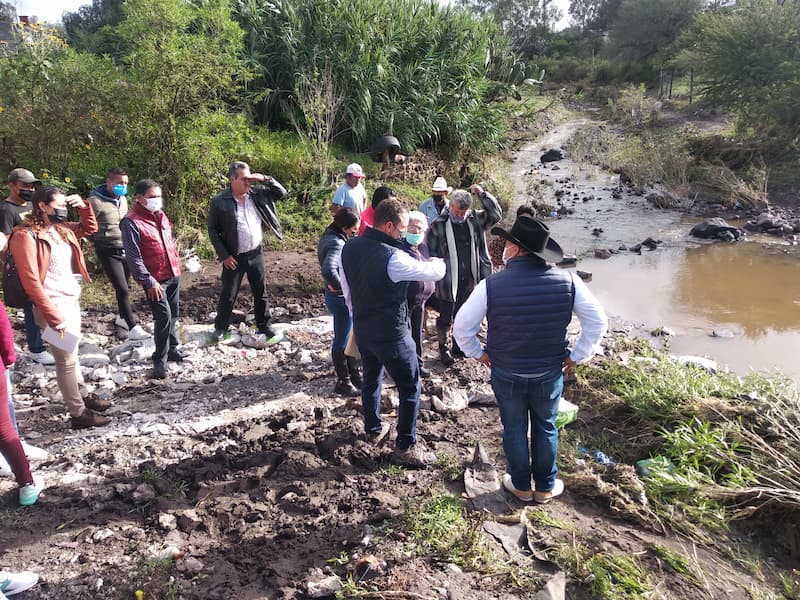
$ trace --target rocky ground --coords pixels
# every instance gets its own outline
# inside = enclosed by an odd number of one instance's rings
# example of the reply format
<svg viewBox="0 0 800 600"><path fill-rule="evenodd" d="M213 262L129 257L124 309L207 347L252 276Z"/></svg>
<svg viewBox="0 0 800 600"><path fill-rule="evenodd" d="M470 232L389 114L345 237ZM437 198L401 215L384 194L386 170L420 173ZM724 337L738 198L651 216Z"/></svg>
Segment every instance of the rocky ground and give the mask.
<svg viewBox="0 0 800 600"><path fill-rule="evenodd" d="M85 344L81 352L87 381L115 401L110 425L90 431L71 432L50 369L42 369L21 355L14 377L20 430L27 440L50 451L51 459L34 466L48 486L37 506L19 509L12 479L4 479L0 488L0 566L39 572L42 581L23 598L133 598L140 589L144 598L271 599L318 597L333 593L340 582L362 580L361 598L534 598L555 571L552 563L537 559L559 533L578 540L595 554L635 556L646 566L658 597L746 597L764 585L750 571L721 552L662 531L646 518L646 501L630 466L570 465L565 497L537 512L538 522L524 516L522 505L498 491L471 503L470 521L490 553L476 569L458 567L459 558L444 556L413 537L403 519L413 505L444 494L465 495L464 471L479 440L502 473L499 418L488 385L488 371L473 361L461 361L447 373L431 358L434 377L424 383L418 432L441 459L435 467L424 470L402 469L390 464L391 443L375 448L364 442L358 401L332 395L333 373L328 357L331 323L324 310L314 253L270 253L267 269L277 321L285 323L285 341L267 348L247 348L248 336L225 345L204 345L218 291L216 265L184 277L181 324L186 359L165 382L147 379L147 349L133 349L121 343L110 312L89 311L84 317ZM654 549L667 547L691 557L697 577L688 580L672 569ZM565 580L562 574L551 581L555 597L591 597L591 581ZM576 428L592 426L591 407L583 403ZM385 412L391 422L393 390L385 386ZM567 530L540 527L543 522L570 524ZM147 310L137 293L137 312L146 321ZM344 588L340 597L357 597L355 588ZM629 483L617 486L602 482L622 478ZM569 385L564 395L580 403ZM432 358L436 345L428 339L427 352ZM240 307L246 310L248 294L245 288ZM15 319L18 341L22 339L21 323ZM483 470L466 471L480 481Z"/></svg>

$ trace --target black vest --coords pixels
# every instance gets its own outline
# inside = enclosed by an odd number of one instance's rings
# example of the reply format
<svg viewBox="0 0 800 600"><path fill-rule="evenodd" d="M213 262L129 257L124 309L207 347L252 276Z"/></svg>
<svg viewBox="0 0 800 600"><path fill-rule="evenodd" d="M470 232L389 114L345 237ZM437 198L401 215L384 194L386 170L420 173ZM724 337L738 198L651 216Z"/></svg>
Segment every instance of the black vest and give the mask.
<svg viewBox="0 0 800 600"><path fill-rule="evenodd" d="M486 279L488 328L486 349L491 358L492 365L509 372L520 374L538 374L560 367L564 358L568 355L566 335L571 318L574 299L574 284L569 273L558 268L545 266L533 258L523 256L512 258L505 269Z"/></svg>
<svg viewBox="0 0 800 600"><path fill-rule="evenodd" d="M367 228L363 234L346 242L341 255L342 266L349 286L353 313L354 333L358 342L382 342L397 341L409 334L409 327L406 297L408 282L393 283L388 276L387 267L390 259L394 253L400 251L399 242L380 231L372 228Z"/></svg>

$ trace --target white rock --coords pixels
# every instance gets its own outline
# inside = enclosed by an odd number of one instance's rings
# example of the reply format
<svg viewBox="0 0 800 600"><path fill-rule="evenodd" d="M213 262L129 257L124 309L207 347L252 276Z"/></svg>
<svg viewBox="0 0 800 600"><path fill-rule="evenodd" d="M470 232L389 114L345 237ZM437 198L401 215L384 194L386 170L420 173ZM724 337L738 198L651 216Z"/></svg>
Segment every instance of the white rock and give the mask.
<svg viewBox="0 0 800 600"><path fill-rule="evenodd" d="M150 485L145 483L141 483L134 491L132 497L134 502L138 504L143 504L152 500L155 499L156 495L155 489Z"/></svg>
<svg viewBox="0 0 800 600"><path fill-rule="evenodd" d="M123 372L119 371L112 374L111 380L117 385L125 385L128 381L128 376Z"/></svg>
<svg viewBox="0 0 800 600"><path fill-rule="evenodd" d="M177 528L177 519L175 515L167 513L161 513L158 518L159 525L166 530L172 530Z"/></svg>
<svg viewBox="0 0 800 600"><path fill-rule="evenodd" d="M307 592L310 598L322 598L333 595L342 588L342 584L338 577L333 575L317 581L307 581Z"/></svg>
<svg viewBox="0 0 800 600"><path fill-rule="evenodd" d="M700 367L710 373L716 373L718 369L716 362L710 359L702 357L689 355L677 356L676 359L680 364L689 364Z"/></svg>
<svg viewBox="0 0 800 600"><path fill-rule="evenodd" d="M469 401L466 393L462 390L458 388L444 388L442 394L441 400L436 396L432 396L432 403L435 410L440 413L447 414L458 412L467 408Z"/></svg>
<svg viewBox="0 0 800 600"><path fill-rule="evenodd" d="M106 528L96 531L92 536L92 540L96 543L101 542L114 536L114 532L110 529Z"/></svg>
<svg viewBox="0 0 800 600"><path fill-rule="evenodd" d="M312 351L308 349L304 349L300 351L299 359L299 363L306 365L311 364L313 361L312 355Z"/></svg>

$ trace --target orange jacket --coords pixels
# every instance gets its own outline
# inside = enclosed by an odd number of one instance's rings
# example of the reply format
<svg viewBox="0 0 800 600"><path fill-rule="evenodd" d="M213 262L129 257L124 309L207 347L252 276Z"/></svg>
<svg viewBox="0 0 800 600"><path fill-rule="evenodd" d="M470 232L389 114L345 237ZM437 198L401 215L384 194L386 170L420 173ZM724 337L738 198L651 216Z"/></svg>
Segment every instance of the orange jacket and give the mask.
<svg viewBox="0 0 800 600"><path fill-rule="evenodd" d="M63 322L63 317L43 288L50 260L51 247L48 241L41 237L32 237L31 232L37 233L38 227L27 220L15 228L10 243L10 250L14 258L21 283L31 301L43 314L49 326L54 327ZM67 228L66 239L72 250L72 264L73 272L80 273L85 281L90 280L84 257L77 238L91 235L98 231L98 224L91 206L87 202L85 208L78 210L81 222L63 222Z"/></svg>

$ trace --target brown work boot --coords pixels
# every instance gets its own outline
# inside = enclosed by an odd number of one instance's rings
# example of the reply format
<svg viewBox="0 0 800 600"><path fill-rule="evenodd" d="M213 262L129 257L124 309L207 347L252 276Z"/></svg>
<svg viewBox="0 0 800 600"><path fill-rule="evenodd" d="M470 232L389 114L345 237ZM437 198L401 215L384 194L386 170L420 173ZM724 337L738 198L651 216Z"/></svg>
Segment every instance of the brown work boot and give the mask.
<svg viewBox="0 0 800 600"><path fill-rule="evenodd" d="M106 425L111 422L110 418L98 414L87 408L80 416L72 417L70 425L72 429L83 429Z"/></svg>
<svg viewBox="0 0 800 600"><path fill-rule="evenodd" d="M94 411L101 412L108 410L113 404L110 400L100 398L94 394L90 394L83 398L86 408L90 409Z"/></svg>

